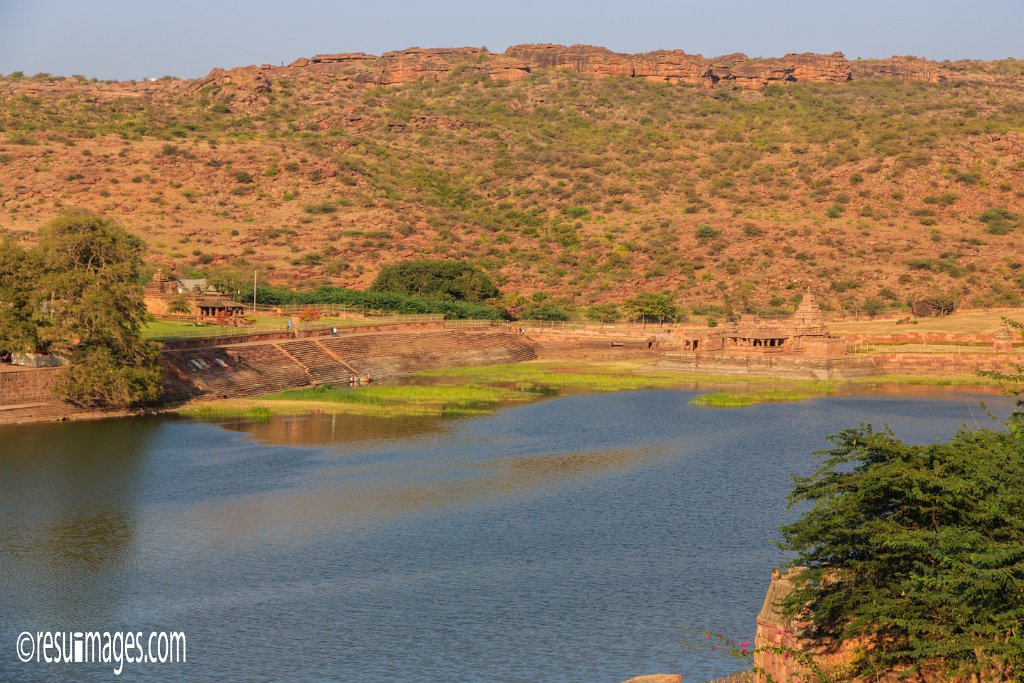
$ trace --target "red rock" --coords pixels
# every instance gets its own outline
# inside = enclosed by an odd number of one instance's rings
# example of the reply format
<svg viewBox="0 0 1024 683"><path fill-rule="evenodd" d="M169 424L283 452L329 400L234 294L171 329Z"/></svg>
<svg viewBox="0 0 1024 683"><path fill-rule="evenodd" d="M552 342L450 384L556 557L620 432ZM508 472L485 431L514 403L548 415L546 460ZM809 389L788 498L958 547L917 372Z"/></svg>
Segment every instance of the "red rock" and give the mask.
<svg viewBox="0 0 1024 683"><path fill-rule="evenodd" d="M930 83L947 83L952 81L952 74L939 64L921 58L909 56L895 56L884 60L858 60L852 63L852 74L855 79L883 79L907 81L922 81Z"/></svg>

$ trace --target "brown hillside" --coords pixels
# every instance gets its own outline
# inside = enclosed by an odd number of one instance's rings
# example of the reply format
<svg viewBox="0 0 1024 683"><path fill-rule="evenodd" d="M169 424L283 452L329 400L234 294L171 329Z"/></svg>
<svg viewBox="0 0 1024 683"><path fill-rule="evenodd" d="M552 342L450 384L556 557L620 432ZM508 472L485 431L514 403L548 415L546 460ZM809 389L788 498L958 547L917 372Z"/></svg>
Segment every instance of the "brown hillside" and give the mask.
<svg viewBox="0 0 1024 683"><path fill-rule="evenodd" d="M203 79L110 83L41 75L0 77L0 231L30 241L35 227L66 206L83 206L113 215L148 241L153 269L160 263L179 271L257 268L276 283L367 285L381 264L421 256L471 258L499 279L506 291L546 291L582 303L620 300L637 291L670 291L688 303L783 309L810 284L836 307L895 301L937 290L974 306L1021 303L1024 218L1024 64L1016 61L936 63L909 57L851 62L839 54L753 59L738 55L707 59L673 50L629 56L590 46L523 45L497 55L475 48L316 56L284 65L215 70Z"/></svg>

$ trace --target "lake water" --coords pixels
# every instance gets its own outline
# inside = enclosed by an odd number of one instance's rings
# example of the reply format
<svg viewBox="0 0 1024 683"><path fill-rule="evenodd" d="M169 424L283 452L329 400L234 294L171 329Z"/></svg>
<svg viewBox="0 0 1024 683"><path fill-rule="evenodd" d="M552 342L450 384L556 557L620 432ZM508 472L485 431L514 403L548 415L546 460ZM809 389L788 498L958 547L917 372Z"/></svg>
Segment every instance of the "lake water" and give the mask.
<svg viewBox="0 0 1024 683"><path fill-rule="evenodd" d="M187 664L126 664L120 680L525 682L615 683L644 672L682 672L687 683L736 671L737 661L682 646L683 627L707 628L750 639L772 568L785 559L771 543L779 525L794 518L785 508L791 473L809 474L826 435L859 423L889 424L899 437L920 442L949 437L962 423L991 425L978 401L1002 417L1013 408L1008 398L951 393L851 396L714 411L686 405L695 392L661 390L567 396L504 409L490 416L460 420L323 417L276 419L267 424L210 424L162 418L0 428L0 680L118 680L107 664L22 664L15 655L15 640L23 630L183 631L187 637Z"/></svg>

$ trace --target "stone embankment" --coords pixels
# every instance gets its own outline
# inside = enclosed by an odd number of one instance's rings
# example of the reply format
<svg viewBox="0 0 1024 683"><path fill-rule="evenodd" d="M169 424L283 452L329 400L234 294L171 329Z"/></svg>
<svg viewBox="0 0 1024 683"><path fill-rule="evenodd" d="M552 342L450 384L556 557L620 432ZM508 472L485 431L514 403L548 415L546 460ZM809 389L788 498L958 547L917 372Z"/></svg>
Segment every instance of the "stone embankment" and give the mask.
<svg viewBox="0 0 1024 683"><path fill-rule="evenodd" d="M164 353L165 402L207 398L236 398L313 385L347 385L352 378L368 378L375 381L420 370L469 365L519 362L536 358L536 353L531 345L518 336L505 332L444 330L432 332L408 332L331 336L279 342L267 342L169 350Z"/></svg>
<svg viewBox="0 0 1024 683"><path fill-rule="evenodd" d="M533 346L520 335L488 329L477 330L411 329L408 323L391 332L367 332L364 328L345 334L298 339L280 338L234 343L199 340L175 343L161 353L164 372L161 406L192 400L253 396L285 389L325 384L348 385L354 377L376 381L418 370L467 365L522 362L537 357ZM62 368L7 368L0 372L0 424L8 424L102 417L125 413L99 413L83 411L53 398L51 389Z"/></svg>

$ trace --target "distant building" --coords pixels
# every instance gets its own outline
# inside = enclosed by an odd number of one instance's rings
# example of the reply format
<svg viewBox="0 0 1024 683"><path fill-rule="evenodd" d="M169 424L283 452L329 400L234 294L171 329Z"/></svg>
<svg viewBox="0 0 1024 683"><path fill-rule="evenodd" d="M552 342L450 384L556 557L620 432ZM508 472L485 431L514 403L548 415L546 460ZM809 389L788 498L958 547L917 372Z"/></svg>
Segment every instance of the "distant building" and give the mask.
<svg viewBox="0 0 1024 683"><path fill-rule="evenodd" d="M155 316L181 316L201 320L228 320L240 318L244 313L244 306L220 293L204 279L176 279L159 270L143 289L144 301L148 312Z"/></svg>

